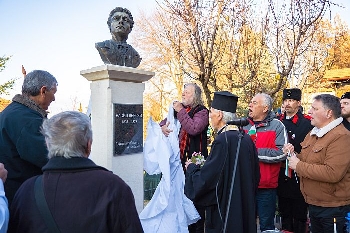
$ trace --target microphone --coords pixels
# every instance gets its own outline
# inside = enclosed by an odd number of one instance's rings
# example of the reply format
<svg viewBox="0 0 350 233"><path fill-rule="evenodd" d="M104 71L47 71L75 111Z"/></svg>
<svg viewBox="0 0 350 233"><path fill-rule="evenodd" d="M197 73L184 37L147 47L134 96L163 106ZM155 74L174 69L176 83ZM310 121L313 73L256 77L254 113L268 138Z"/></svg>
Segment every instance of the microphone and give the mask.
<svg viewBox="0 0 350 233"><path fill-rule="evenodd" d="M231 125L235 125L241 127L245 126L249 124L249 122L247 118L238 118L231 121L229 121L225 124Z"/></svg>

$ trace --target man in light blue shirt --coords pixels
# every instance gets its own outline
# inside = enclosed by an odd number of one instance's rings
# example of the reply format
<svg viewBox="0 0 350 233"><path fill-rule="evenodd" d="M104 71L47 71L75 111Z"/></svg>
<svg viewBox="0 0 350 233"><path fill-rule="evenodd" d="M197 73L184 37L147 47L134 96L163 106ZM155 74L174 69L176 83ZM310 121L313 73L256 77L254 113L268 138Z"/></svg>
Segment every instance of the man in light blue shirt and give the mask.
<svg viewBox="0 0 350 233"><path fill-rule="evenodd" d="M2 163L0 163L0 180L1 178L0 185L0 233L6 233L7 231L9 219L9 217L8 202L6 197L5 196L4 185L2 184L6 181L7 175L7 171Z"/></svg>

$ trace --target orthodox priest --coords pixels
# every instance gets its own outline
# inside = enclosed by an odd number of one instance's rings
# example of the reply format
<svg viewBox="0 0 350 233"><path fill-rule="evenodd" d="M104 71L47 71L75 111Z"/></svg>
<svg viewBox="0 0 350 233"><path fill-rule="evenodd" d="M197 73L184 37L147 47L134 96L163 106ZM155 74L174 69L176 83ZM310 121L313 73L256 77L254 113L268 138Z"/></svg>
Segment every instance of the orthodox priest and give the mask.
<svg viewBox="0 0 350 233"><path fill-rule="evenodd" d="M205 228L206 233L226 232L245 233L256 233L256 214L255 197L260 177L259 163L256 148L250 136L246 134L235 125L228 125L227 123L236 119L236 112L238 96L226 91L215 92L209 116L211 121L211 127L219 132L213 143L211 151L204 165L192 163L190 159L185 163L186 171L186 177L185 188L191 199L204 206L206 211Z"/></svg>

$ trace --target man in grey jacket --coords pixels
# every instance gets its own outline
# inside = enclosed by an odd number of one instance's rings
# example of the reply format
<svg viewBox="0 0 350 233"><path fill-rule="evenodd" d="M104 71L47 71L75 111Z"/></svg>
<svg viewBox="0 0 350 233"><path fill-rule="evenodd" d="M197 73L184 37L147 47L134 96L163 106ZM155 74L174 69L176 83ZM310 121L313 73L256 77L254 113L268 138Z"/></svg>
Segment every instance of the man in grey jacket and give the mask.
<svg viewBox="0 0 350 233"><path fill-rule="evenodd" d="M259 93L253 97L249 105L248 117L250 124L244 127L244 130L250 135L256 146L258 153L260 172L260 180L256 197L257 203L257 212L259 217L260 231L275 230L274 220L276 205L278 178L282 160L283 162L286 157L282 151L283 146L287 141L287 136L285 128L282 122L275 118L275 114L272 110L272 99L267 93Z"/></svg>

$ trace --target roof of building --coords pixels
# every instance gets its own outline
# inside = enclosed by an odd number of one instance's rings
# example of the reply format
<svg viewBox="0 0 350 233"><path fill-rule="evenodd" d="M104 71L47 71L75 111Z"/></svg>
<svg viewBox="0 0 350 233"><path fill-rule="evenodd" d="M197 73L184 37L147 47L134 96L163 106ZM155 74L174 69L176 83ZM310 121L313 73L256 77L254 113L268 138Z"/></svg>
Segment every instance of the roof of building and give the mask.
<svg viewBox="0 0 350 233"><path fill-rule="evenodd" d="M324 78L328 80L328 81L343 82L349 82L350 84L350 68L344 68L342 69L337 69L327 70L324 76Z"/></svg>

